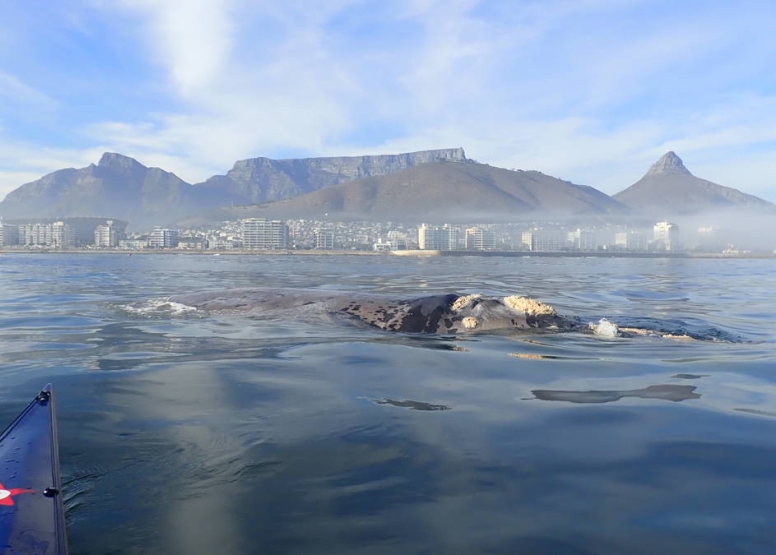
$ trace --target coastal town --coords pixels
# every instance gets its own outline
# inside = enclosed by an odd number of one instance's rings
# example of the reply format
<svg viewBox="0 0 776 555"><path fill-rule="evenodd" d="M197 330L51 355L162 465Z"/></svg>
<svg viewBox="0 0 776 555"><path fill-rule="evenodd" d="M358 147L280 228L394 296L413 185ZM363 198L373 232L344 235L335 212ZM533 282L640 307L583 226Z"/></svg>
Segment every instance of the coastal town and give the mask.
<svg viewBox="0 0 776 555"><path fill-rule="evenodd" d="M475 252L643 254L648 253L674 254L687 252L729 254L746 254L750 251L728 242L725 230L711 226L694 229L691 234L683 233L677 224L665 220L651 225L631 226L607 224L580 226L571 226L562 222L541 221L497 224L455 224L434 225L423 223L416 225L393 222L351 222L304 219L284 221L254 218L222 222L218 227L183 229L159 227L144 233L128 233L126 221L95 218L64 218L55 220L18 223L0 222L0 248L7 251L85 251L174 252L178 251L243 252L312 251L375 252L426 251L449 252Z"/></svg>

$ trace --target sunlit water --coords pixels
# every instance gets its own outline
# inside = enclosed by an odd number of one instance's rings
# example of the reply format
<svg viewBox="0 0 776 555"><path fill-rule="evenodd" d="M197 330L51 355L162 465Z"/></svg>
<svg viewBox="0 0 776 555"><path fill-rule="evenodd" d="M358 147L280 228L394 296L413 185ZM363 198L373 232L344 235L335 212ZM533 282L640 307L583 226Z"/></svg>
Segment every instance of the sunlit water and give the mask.
<svg viewBox="0 0 776 555"><path fill-rule="evenodd" d="M174 553L188 554L297 553L776 554L776 261L540 258L409 258L348 256L0 255L0 260L0 418L7 423L47 381L53 382L58 394L61 457L71 551L75 554ZM651 322L693 331L707 340L685 341L647 337L606 339L588 334L496 334L443 337L392 334L314 314L204 314L183 309L138 310L177 293L253 286L330 289L408 296L446 292L529 295L553 305L560 312L585 318Z"/></svg>

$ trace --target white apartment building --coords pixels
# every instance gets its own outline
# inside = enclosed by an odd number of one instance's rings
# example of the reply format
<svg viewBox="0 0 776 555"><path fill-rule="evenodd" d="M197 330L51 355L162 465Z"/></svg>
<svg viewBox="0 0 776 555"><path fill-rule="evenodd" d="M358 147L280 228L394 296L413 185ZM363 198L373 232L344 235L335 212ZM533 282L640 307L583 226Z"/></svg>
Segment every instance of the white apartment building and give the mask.
<svg viewBox="0 0 776 555"><path fill-rule="evenodd" d="M75 247L75 233L73 227L61 221L52 223L52 247L60 249L69 249Z"/></svg>
<svg viewBox="0 0 776 555"><path fill-rule="evenodd" d="M333 230L323 229L318 229L314 231L314 248L318 250L334 250L334 244L335 236Z"/></svg>
<svg viewBox="0 0 776 555"><path fill-rule="evenodd" d="M673 223L666 221L655 223L653 230L653 240L655 250L663 250L671 252L680 251L682 248L679 230L679 226Z"/></svg>
<svg viewBox="0 0 776 555"><path fill-rule="evenodd" d="M596 232L589 230L578 229L574 231L568 232L567 239L571 249L581 251L594 251L598 249L598 236Z"/></svg>
<svg viewBox="0 0 776 555"><path fill-rule="evenodd" d="M642 231L631 230L615 233L615 246L617 249L629 251L646 251L648 247L648 241L647 234Z"/></svg>
<svg viewBox="0 0 776 555"><path fill-rule="evenodd" d="M241 220L242 232L243 248L253 250L269 250L288 249L289 241L289 230L287 225L283 222L279 220L272 220L253 218Z"/></svg>
<svg viewBox="0 0 776 555"><path fill-rule="evenodd" d="M50 223L37 223L23 224L19 226L19 244L26 246L37 246L61 249L74 248L75 244L75 234L72 226L61 221Z"/></svg>
<svg viewBox="0 0 776 555"><path fill-rule="evenodd" d="M442 227L430 226L426 224L422 224L418 229L418 237L419 249L424 250L443 250L445 251L458 250L459 246L460 233L460 229L447 225Z"/></svg>
<svg viewBox="0 0 776 555"><path fill-rule="evenodd" d="M156 227L150 235L148 245L151 248L161 249L162 248L176 248L179 244L179 231L176 229L171 229Z"/></svg>
<svg viewBox="0 0 776 555"><path fill-rule="evenodd" d="M569 246L568 235L567 231L557 230L533 230L522 233L522 245L531 251L550 252L555 252L568 250Z"/></svg>
<svg viewBox="0 0 776 555"><path fill-rule="evenodd" d="M473 227L465 230L465 246L466 250L484 250L491 251L496 249L496 238L494 232L480 227Z"/></svg>
<svg viewBox="0 0 776 555"><path fill-rule="evenodd" d="M97 248L113 248L118 246L121 239L123 239L123 234L122 230L115 226L113 220L107 220L105 224L98 225L95 229L94 236L94 243Z"/></svg>

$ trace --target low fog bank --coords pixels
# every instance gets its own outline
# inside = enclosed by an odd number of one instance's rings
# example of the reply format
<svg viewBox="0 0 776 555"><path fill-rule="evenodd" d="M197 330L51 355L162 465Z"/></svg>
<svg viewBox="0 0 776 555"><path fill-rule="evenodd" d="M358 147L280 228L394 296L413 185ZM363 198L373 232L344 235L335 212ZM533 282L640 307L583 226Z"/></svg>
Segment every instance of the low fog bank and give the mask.
<svg viewBox="0 0 776 555"><path fill-rule="evenodd" d="M728 209L727 210L677 217L671 220L679 225L682 239L687 250L693 250L719 252L725 250L729 250L761 252L776 252L776 214L756 212L749 210Z"/></svg>

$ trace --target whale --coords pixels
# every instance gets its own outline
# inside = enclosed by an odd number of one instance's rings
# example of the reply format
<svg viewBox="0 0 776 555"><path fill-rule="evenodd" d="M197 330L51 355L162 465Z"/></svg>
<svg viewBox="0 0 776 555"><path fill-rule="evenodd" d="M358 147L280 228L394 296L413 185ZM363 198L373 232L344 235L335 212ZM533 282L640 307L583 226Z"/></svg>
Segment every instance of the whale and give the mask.
<svg viewBox="0 0 776 555"><path fill-rule="evenodd" d="M339 315L361 321L372 327L387 331L410 333L445 334L470 333L507 329L526 330L575 331L588 329L588 325L577 319L561 316L551 306L525 296L491 296L480 294L463 294L451 293L402 298L347 292L246 288L221 291L183 294L170 297L170 302L200 311L213 312L236 312L252 314L272 313L283 310L312 311Z"/></svg>
<svg viewBox="0 0 776 555"><path fill-rule="evenodd" d="M306 319L318 322L328 318L344 319L384 331L417 334L462 334L505 331L528 332L579 332L606 338L656 337L676 341L707 341L740 342L745 339L702 322L689 323L676 319L655 319L644 317L618 317L617 323L606 318L582 318L560 314L551 306L528 296L516 295L503 296L475 293L443 293L427 295L397 297L363 291L347 291L323 289L269 288L242 288L179 294L149 301L148 307L127 307L134 313L156 313L187 314L230 313L250 316Z"/></svg>

